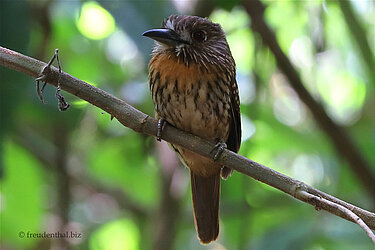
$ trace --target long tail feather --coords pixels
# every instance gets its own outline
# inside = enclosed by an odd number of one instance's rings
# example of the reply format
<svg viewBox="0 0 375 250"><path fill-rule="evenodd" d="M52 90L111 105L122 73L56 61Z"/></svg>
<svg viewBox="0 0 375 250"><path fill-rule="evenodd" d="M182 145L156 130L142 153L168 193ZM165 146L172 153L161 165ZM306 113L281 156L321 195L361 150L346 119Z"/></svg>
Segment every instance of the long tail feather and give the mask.
<svg viewBox="0 0 375 250"><path fill-rule="evenodd" d="M201 242L206 244L217 239L219 232L219 217L218 219L219 209L220 185L220 173L207 177L198 176L191 171L191 179L192 195L196 228L198 233L198 237Z"/></svg>

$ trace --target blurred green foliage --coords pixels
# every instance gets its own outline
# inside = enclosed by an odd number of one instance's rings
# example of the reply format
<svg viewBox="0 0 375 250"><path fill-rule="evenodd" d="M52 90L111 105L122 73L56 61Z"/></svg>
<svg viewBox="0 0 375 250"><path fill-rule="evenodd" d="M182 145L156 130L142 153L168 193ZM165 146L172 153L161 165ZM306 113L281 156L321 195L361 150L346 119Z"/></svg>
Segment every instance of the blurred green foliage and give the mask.
<svg viewBox="0 0 375 250"><path fill-rule="evenodd" d="M222 184L221 207L221 233L218 242L208 246L201 246L196 238L188 180L188 170L180 166L167 178L170 170L163 168L162 161L174 157L174 153L161 153L155 140L125 128L106 113L67 93L63 94L73 106L64 113L58 111L53 86L47 86L44 94L46 105L41 104L35 92L34 79L1 67L0 160L1 172L0 189L1 249L60 249L68 246L73 249L151 249L159 228L160 207L173 200L177 205L175 210L165 210L170 214L177 213L176 228L171 240L174 249L372 249L370 241L362 230L356 225L301 203L277 190L237 173ZM63 70L125 100L147 114L153 115L153 106L148 90L147 65L152 49L152 41L141 36L143 31L159 26L163 18L171 14L191 10L192 1L104 1L100 2L52 1L0 1L1 22L0 45L45 61L49 60L55 48L59 48ZM347 201L367 209L374 209L371 199L324 134L316 125L307 108L289 86L285 77L277 69L273 56L262 44L258 36L249 29L250 19L238 1L218 1L209 18L222 25L236 61L244 134L240 154ZM265 19L275 31L281 47L299 71L306 86L316 99L321 101L332 118L348 130L366 157L375 165L375 134L374 85L361 65L362 61L339 7L335 2L318 1L264 1L267 5ZM372 1L353 1L354 8L365 27L369 41L373 46L375 7ZM20 236L20 232L33 233L73 231L83 233L80 239L33 238Z"/></svg>

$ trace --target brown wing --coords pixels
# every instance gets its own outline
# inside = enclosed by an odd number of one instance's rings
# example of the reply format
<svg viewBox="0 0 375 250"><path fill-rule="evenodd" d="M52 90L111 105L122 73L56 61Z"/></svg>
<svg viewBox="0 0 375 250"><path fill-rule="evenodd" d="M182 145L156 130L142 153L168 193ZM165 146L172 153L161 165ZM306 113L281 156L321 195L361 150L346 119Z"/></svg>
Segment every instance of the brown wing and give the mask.
<svg viewBox="0 0 375 250"><path fill-rule="evenodd" d="M231 84L231 101L230 106L231 120L230 131L229 136L226 142L227 146L228 149L232 151L237 153L240 147L241 141L241 127L240 108L239 95L237 83L235 79L234 79ZM226 179L232 174L233 170L224 166L221 173L222 178Z"/></svg>
<svg viewBox="0 0 375 250"><path fill-rule="evenodd" d="M240 147L241 141L241 127L240 108L239 95L238 88L237 84L235 79L234 79L231 85L231 92L232 94L230 107L231 105L231 123L229 136L227 141L227 145L228 149L232 151L237 153Z"/></svg>

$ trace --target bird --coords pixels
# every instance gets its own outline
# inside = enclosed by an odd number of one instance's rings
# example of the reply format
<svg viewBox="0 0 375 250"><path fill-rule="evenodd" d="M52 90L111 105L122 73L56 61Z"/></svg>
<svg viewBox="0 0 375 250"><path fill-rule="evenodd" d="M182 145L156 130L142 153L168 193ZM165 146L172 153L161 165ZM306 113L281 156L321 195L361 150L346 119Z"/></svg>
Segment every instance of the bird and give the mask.
<svg viewBox="0 0 375 250"><path fill-rule="evenodd" d="M241 126L239 93L236 78L236 66L223 30L220 25L202 17L185 15L172 15L164 19L160 28L144 31L143 36L153 39L155 43L149 65L149 86L155 109L155 117L158 121L158 133L157 138L160 142L163 127L167 124L200 137L214 143L218 153L211 159L199 155L180 146L172 145L184 165L190 169L192 197L195 225L199 239L202 244L207 244L217 239L219 234L219 205L221 178L226 179L232 174L233 170L218 163L216 159L225 148L237 153L241 143Z"/></svg>

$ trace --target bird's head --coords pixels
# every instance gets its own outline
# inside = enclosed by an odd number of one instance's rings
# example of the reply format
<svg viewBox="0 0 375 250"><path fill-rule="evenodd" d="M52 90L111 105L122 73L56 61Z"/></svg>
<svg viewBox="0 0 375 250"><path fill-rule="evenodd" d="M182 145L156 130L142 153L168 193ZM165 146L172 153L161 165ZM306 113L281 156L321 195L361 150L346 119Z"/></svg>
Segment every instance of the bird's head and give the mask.
<svg viewBox="0 0 375 250"><path fill-rule="evenodd" d="M208 19L195 16L173 15L164 20L162 24L162 28L149 30L143 33L144 36L154 39L156 43L153 53L155 54L164 53L176 57L177 60L189 65L193 63L200 64L206 68L209 66L220 64L228 66L231 65L235 65L226 39L225 34L220 25L212 22Z"/></svg>

